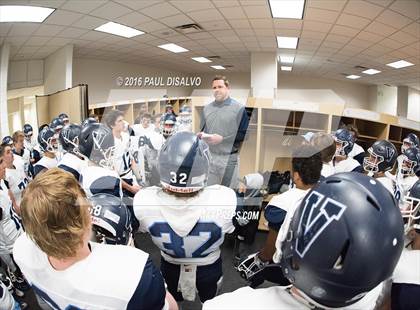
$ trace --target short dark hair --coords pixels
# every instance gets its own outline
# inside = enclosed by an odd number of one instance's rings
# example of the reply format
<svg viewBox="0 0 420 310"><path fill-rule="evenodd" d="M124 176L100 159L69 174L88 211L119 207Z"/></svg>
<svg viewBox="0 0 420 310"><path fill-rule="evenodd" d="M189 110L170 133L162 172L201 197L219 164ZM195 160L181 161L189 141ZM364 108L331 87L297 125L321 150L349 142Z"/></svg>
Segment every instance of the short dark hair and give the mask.
<svg viewBox="0 0 420 310"><path fill-rule="evenodd" d="M0 157L4 157L3 156L5 152L6 146L10 146L6 144L1 144L0 147Z"/></svg>
<svg viewBox="0 0 420 310"><path fill-rule="evenodd" d="M122 111L118 110L114 109L116 110L111 110L107 112L104 116L104 121L106 125L112 129L112 126L114 126L116 121L118 117L123 116L124 114Z"/></svg>
<svg viewBox="0 0 420 310"><path fill-rule="evenodd" d="M144 114L143 114L141 118L147 118L151 119L152 117L150 113L146 113Z"/></svg>
<svg viewBox="0 0 420 310"><path fill-rule="evenodd" d="M223 80L226 87L229 87L229 83L230 84L226 77L226 76L221 75L217 75L213 78L212 82L216 81L217 80Z"/></svg>
<svg viewBox="0 0 420 310"><path fill-rule="evenodd" d="M355 141L358 138L359 134L359 132L357 126L352 124L348 124L343 128L345 128L349 131L354 134Z"/></svg>
<svg viewBox="0 0 420 310"><path fill-rule="evenodd" d="M293 172L297 172L305 185L311 185L316 183L320 180L322 166L322 162L320 153L314 147L310 145L303 145L294 150L292 157L292 168Z"/></svg>
<svg viewBox="0 0 420 310"><path fill-rule="evenodd" d="M315 147L320 153L322 162L326 163L331 161L336 151L336 144L333 137L329 134L321 132L313 135L311 139L311 145Z"/></svg>

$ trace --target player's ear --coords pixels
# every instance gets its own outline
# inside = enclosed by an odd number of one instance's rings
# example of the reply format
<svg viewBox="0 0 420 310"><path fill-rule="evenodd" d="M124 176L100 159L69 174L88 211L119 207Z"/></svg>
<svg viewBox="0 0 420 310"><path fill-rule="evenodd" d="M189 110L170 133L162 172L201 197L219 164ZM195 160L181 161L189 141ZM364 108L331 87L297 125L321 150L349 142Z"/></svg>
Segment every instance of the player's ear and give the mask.
<svg viewBox="0 0 420 310"><path fill-rule="evenodd" d="M298 172L293 171L292 174L292 179L295 184L296 184L301 181L301 178Z"/></svg>

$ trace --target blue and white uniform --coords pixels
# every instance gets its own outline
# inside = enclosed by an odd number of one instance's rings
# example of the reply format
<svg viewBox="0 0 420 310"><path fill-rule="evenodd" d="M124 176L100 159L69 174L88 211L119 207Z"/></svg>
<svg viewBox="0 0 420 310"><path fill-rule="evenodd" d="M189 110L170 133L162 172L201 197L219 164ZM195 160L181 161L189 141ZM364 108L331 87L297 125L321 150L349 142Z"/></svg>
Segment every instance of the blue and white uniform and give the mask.
<svg viewBox="0 0 420 310"><path fill-rule="evenodd" d="M82 168L79 181L87 196L89 198L94 195L100 193L107 193L115 196L121 198L123 197L122 190L121 179L115 171L107 169L97 166L87 166Z"/></svg>
<svg viewBox="0 0 420 310"><path fill-rule="evenodd" d="M21 309L16 307L18 305L17 304L12 295L4 284L3 284L0 279L0 310L6 310Z"/></svg>
<svg viewBox="0 0 420 310"><path fill-rule="evenodd" d="M362 173L364 172L363 168L359 163L359 162L354 159L350 157L347 158L338 162L334 162L334 173L349 172L358 172Z"/></svg>
<svg viewBox="0 0 420 310"><path fill-rule="evenodd" d="M22 169L23 168L17 169L19 168L15 167L12 169L6 168L6 174L5 178L8 183L9 188L11 191L14 197L17 204L20 205L20 203L22 199L22 195L23 191L26 187L27 186L29 181L27 175Z"/></svg>
<svg viewBox="0 0 420 310"><path fill-rule="evenodd" d="M163 279L160 273L153 265L147 253L135 248L126 246L89 243L91 252L86 258L61 271L55 270L50 264L47 255L24 233L15 243L13 254L17 263L25 277L39 297L55 309L166 309L165 298L166 292ZM108 268L118 263L118 268Z"/></svg>
<svg viewBox="0 0 420 310"><path fill-rule="evenodd" d="M34 177L42 171L45 170L51 169L57 166L57 160L54 156L54 158L50 158L46 156L43 156L38 162L34 164Z"/></svg>
<svg viewBox="0 0 420 310"><path fill-rule="evenodd" d="M71 153L65 153L59 162L58 161L57 167L62 169L73 174L77 181L78 179L79 181L81 171L83 167L87 166L87 162L83 160L75 155Z"/></svg>

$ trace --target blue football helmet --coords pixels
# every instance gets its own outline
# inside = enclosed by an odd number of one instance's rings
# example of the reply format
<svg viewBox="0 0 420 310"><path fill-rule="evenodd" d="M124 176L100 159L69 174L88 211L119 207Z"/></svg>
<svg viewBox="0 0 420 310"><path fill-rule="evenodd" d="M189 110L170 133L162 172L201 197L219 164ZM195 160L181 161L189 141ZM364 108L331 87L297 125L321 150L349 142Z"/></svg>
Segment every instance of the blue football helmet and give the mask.
<svg viewBox="0 0 420 310"><path fill-rule="evenodd" d="M338 129L335 133L333 137L336 143L336 151L335 156L346 156L350 153L353 148L354 144L353 140L353 136L351 132L344 128L340 129Z"/></svg>
<svg viewBox="0 0 420 310"><path fill-rule="evenodd" d="M60 114L59 114L58 118L59 118L63 121L63 125L64 123L65 125L69 123L69 117L66 113L62 113Z"/></svg>
<svg viewBox="0 0 420 310"><path fill-rule="evenodd" d="M348 172L333 175L316 184L305 197L293 216L286 239L282 245L282 253L281 264L284 274L293 285L310 300L325 307L336 308L346 307L358 301L367 293L385 280L390 278L399 259L404 245L403 228L403 221L395 199L389 191L377 180L362 174Z"/></svg>
<svg viewBox="0 0 420 310"><path fill-rule="evenodd" d="M92 124L97 123L96 119L92 117L89 117L85 119L81 124L82 127L84 127L90 124Z"/></svg>
<svg viewBox="0 0 420 310"><path fill-rule="evenodd" d="M412 147L407 149L403 152L403 157L400 169L401 174L405 176L413 175L419 173L420 171L420 151L417 147Z"/></svg>
<svg viewBox="0 0 420 310"><path fill-rule="evenodd" d="M65 126L64 126L59 135L59 141L61 145L66 152L73 153L78 153L79 136L81 132L81 126L80 126L76 124L70 124Z"/></svg>
<svg viewBox="0 0 420 310"><path fill-rule="evenodd" d="M7 146L12 146L13 144L13 140L11 136L5 136L2 140L2 144L9 145Z"/></svg>
<svg viewBox="0 0 420 310"><path fill-rule="evenodd" d="M49 126L51 129L57 133L64 127L64 122L61 118L57 117L52 120Z"/></svg>
<svg viewBox="0 0 420 310"><path fill-rule="evenodd" d="M31 136L32 138L33 133L33 129L31 125L29 124L24 124L23 128L23 132L25 136L25 138L30 139Z"/></svg>
<svg viewBox="0 0 420 310"><path fill-rule="evenodd" d="M57 138L56 134L52 129L48 128L44 128L38 135L38 140L37 138L40 147L42 151L47 152L45 151L51 152L53 153L57 151L58 147Z"/></svg>
<svg viewBox="0 0 420 310"><path fill-rule="evenodd" d="M419 139L417 135L413 133L409 133L403 140L403 143L401 147L401 152L404 153L407 149L412 147L419 148Z"/></svg>
<svg viewBox="0 0 420 310"><path fill-rule="evenodd" d="M92 227L97 240L100 242L108 244L116 244L127 245L130 240L132 230L131 225L131 216L129 211L125 204L119 198L109 194L102 193L93 195L90 199L91 205L90 211L92 222Z"/></svg>
<svg viewBox="0 0 420 310"><path fill-rule="evenodd" d="M191 107L187 105L183 105L180 109L179 118L180 123L185 124L190 124L192 121L192 112Z"/></svg>
<svg viewBox="0 0 420 310"><path fill-rule="evenodd" d="M158 159L159 165L160 181L163 187L173 192L186 193L196 192L206 186L208 177L210 157L208 145L194 134L189 132L179 132L168 139L160 151Z"/></svg>
<svg viewBox="0 0 420 310"><path fill-rule="evenodd" d="M81 156L94 162L98 165L104 168L110 169L114 169L114 155L115 149L114 138L110 128L102 124L97 123L93 123L83 127L79 136L79 151Z"/></svg>
<svg viewBox="0 0 420 310"><path fill-rule="evenodd" d="M363 165L364 170L368 172L372 172L374 173L387 171L392 170L396 161L398 154L396 147L390 142L386 140L379 140L374 143L368 150L369 156L364 158Z"/></svg>
<svg viewBox="0 0 420 310"><path fill-rule="evenodd" d="M161 132L166 139L176 133L176 124L177 120L175 116L171 113L166 113L168 114L164 114L161 121Z"/></svg>
<svg viewBox="0 0 420 310"><path fill-rule="evenodd" d="M409 194L404 197L404 204L400 205L400 208L402 216L406 222L406 232L414 228L415 229L420 230L420 179L410 188Z"/></svg>

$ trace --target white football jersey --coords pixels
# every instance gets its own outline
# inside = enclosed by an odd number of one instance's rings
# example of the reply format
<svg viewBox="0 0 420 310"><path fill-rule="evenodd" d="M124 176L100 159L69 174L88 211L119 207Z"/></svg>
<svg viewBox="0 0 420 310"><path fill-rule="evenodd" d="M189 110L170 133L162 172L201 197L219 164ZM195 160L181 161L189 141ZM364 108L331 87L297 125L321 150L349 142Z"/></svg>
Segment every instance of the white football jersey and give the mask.
<svg viewBox="0 0 420 310"><path fill-rule="evenodd" d="M138 297L138 289L143 285L139 282L143 280L149 284L152 276L145 268L148 258L148 254L138 249L129 246L101 244L90 242L91 255L62 271L55 270L50 264L47 255L24 233L16 242L13 252L14 258L28 281L37 294L54 309L127 309L131 300ZM131 305L130 309L148 309L147 298L142 296L141 300L136 300L135 305ZM165 302L163 297L163 306Z"/></svg>
<svg viewBox="0 0 420 310"><path fill-rule="evenodd" d="M176 264L185 264L206 265L214 263L220 256L220 246L223 242L225 233L231 233L235 230L232 221L236 208L236 195L232 189L218 185L214 185L204 188L194 197L177 197L164 192L161 188L153 186L139 191L134 197L133 206L135 215L140 223L140 231L149 233L154 243L161 251L161 255L166 261Z"/></svg>
<svg viewBox="0 0 420 310"><path fill-rule="evenodd" d="M334 165L334 172L336 173L347 172L351 172L360 165L356 160L350 157L347 158L339 162L335 162Z"/></svg>
<svg viewBox="0 0 420 310"><path fill-rule="evenodd" d="M0 281L0 310L10 310L15 309L16 305L16 303L12 295L8 290L6 286Z"/></svg>
<svg viewBox="0 0 420 310"><path fill-rule="evenodd" d="M393 283L402 283L420 285L420 250L415 250L404 248L393 274Z"/></svg>
<svg viewBox="0 0 420 310"><path fill-rule="evenodd" d="M306 190L299 189L295 187L279 195L273 197L270 201L268 205L276 206L286 211L286 216L280 228L276 241L276 251L273 257L273 262L279 262L281 258L281 246L286 237L291 221L296 210L298 208L306 194L310 191Z"/></svg>
<svg viewBox="0 0 420 310"><path fill-rule="evenodd" d="M152 131L154 131L155 127L154 124L148 124L150 125L146 128L144 128L142 124L134 124L132 127L132 128L134 132L135 136L141 136L146 135L144 136L149 136Z"/></svg>
<svg viewBox="0 0 420 310"><path fill-rule="evenodd" d="M141 136L131 136L130 139L130 154L132 155L134 162L135 162L140 175L143 182L145 181L145 177L144 156L144 149L148 147L146 146L139 146L139 140Z"/></svg>
<svg viewBox="0 0 420 310"><path fill-rule="evenodd" d="M107 193L115 196L121 198L123 197L122 193L122 189L121 180L119 176L115 171L107 169L97 166L87 166L82 168L79 181L86 194L89 199L93 194L103 193Z"/></svg>
<svg viewBox="0 0 420 310"><path fill-rule="evenodd" d="M202 310L230 309L247 310L245 309L253 310L257 309L262 310L292 310L313 309L315 306L309 306L308 303L302 301L296 298L284 287L275 286L273 287L258 289L253 289L249 287L244 287L230 293L225 293L205 302L203 306ZM377 300L382 294L383 285L381 284L366 294L362 299L350 306L333 309L358 310L371 310L375 309Z"/></svg>
<svg viewBox="0 0 420 310"><path fill-rule="evenodd" d="M156 151L160 151L160 150L165 142L166 141L164 137L160 132L155 130L151 133L150 134L150 140L153 146Z"/></svg>
<svg viewBox="0 0 420 310"><path fill-rule="evenodd" d="M187 123L179 122L177 128L177 132L187 131L188 132L192 132L192 123Z"/></svg>
<svg viewBox="0 0 420 310"><path fill-rule="evenodd" d="M20 205L23 190L25 189L29 181L25 172L21 169L13 168L15 169L10 169L6 168L6 176L5 178L8 183L9 187L15 198L17 204Z"/></svg>
<svg viewBox="0 0 420 310"><path fill-rule="evenodd" d="M80 176L80 173L83 167L87 166L87 162L83 160L75 155L71 153L65 153L61 160L59 161L58 162L57 167L69 172L75 176L76 180L79 180Z"/></svg>
<svg viewBox="0 0 420 310"><path fill-rule="evenodd" d="M20 224L18 220L14 215L12 211L12 203L9 197L8 192L8 188L5 183L4 180L0 180L0 206L2 214L2 218L0 221L0 254L12 254L13 246L16 240L22 232Z"/></svg>
<svg viewBox="0 0 420 310"><path fill-rule="evenodd" d="M328 162L330 163L324 163L322 164L321 175L322 176L326 178L335 173L335 170L332 161Z"/></svg>
<svg viewBox="0 0 420 310"><path fill-rule="evenodd" d="M37 144L37 142L35 138L28 141L27 139L24 139L24 148L28 150L30 152L32 152L34 148Z"/></svg>
<svg viewBox="0 0 420 310"><path fill-rule="evenodd" d="M393 180L385 176L383 177L379 177L375 179L378 181L387 189L393 194L394 194L394 184Z"/></svg>
<svg viewBox="0 0 420 310"><path fill-rule="evenodd" d="M34 177L40 172L45 169L50 169L56 167L58 162L56 158L51 158L44 156L38 161L38 162L34 164Z"/></svg>
<svg viewBox="0 0 420 310"><path fill-rule="evenodd" d="M28 175L29 171L30 160L31 154L30 156L30 151L25 148L24 148L21 154L17 154L14 149L13 151L14 157L14 165L17 167L21 165L23 165L23 169L26 174Z"/></svg>
<svg viewBox="0 0 420 310"><path fill-rule="evenodd" d="M124 179L133 179L133 174L131 164L132 157L130 153L130 136L125 132L121 132L121 138L114 137L115 144L114 161L114 166L120 177Z"/></svg>
<svg viewBox="0 0 420 310"><path fill-rule="evenodd" d="M404 177L401 175L397 175L396 179L395 177L394 192L394 196L399 203L399 204L403 204L404 198L409 192L411 188L419 179L420 178L415 175Z"/></svg>
<svg viewBox="0 0 420 310"><path fill-rule="evenodd" d="M359 145L356 143L354 143L353 147L349 154L348 153L348 157L354 158L356 156L360 154L365 152L363 148Z"/></svg>

